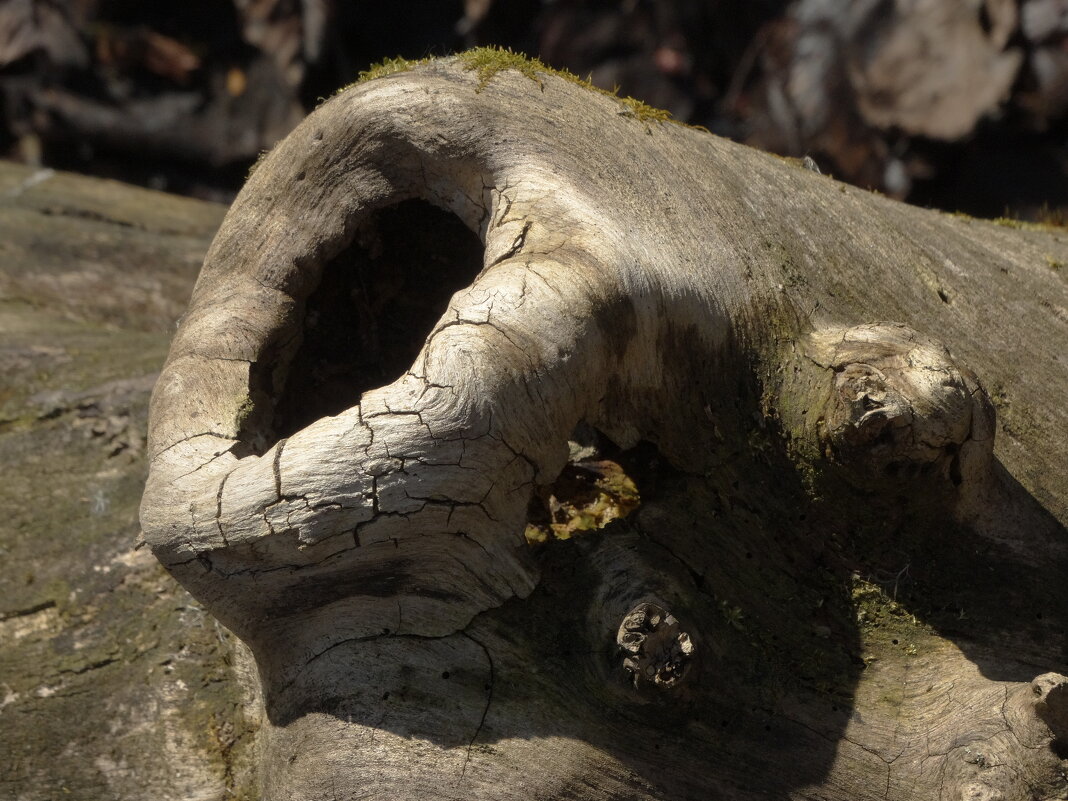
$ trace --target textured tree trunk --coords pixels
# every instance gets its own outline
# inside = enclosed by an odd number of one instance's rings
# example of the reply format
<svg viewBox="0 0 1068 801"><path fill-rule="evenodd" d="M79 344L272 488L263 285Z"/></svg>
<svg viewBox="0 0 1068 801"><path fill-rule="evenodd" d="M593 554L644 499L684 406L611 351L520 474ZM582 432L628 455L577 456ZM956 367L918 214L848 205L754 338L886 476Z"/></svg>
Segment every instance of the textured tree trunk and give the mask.
<svg viewBox="0 0 1068 801"><path fill-rule="evenodd" d="M500 73L468 56L427 64L349 89L320 107L258 166L216 237L152 398L143 528L154 552L183 585L254 651L264 706L261 778L268 799L724 799L1048 799L1064 797L1068 719L1065 661L1068 377L1068 234L987 223L905 206L691 128L658 122L646 110L517 60ZM569 440L584 438L627 465L643 495L640 511L600 532L532 548L523 524L569 460Z"/></svg>

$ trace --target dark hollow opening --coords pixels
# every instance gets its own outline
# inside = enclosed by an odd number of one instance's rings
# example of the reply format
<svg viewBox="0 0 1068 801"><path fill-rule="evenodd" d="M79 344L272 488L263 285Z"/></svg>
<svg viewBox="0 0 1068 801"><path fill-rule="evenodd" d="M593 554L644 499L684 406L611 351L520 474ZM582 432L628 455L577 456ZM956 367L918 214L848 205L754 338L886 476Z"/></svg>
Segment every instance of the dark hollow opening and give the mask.
<svg viewBox="0 0 1068 801"><path fill-rule="evenodd" d="M441 318L453 293L471 283L482 267L483 249L480 239L455 216L419 199L376 211L360 226L351 245L323 269L321 282L305 303L300 344L292 360L282 389L276 388L272 428L276 438L286 437L322 417L335 415L355 405L364 391L389 384L409 369L435 323Z"/></svg>
<svg viewBox="0 0 1068 801"><path fill-rule="evenodd" d="M538 547L604 529L614 520L624 518L640 507L644 500L655 496L656 487L661 479L669 480L673 473L653 443L644 440L626 450L620 448L608 436L586 421L581 421L569 437L570 458L552 483L537 488L530 500L527 511L526 539L528 545Z"/></svg>

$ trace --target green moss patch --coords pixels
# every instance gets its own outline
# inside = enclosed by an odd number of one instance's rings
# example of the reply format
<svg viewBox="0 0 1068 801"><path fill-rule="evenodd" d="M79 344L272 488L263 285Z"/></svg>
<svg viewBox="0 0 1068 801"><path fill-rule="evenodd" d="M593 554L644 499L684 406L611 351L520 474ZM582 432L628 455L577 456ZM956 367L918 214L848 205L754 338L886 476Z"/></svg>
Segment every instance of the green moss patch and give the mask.
<svg viewBox="0 0 1068 801"><path fill-rule="evenodd" d="M1001 216L990 221L994 224L1019 230L1062 233L1066 230L1066 226L1055 219L1041 219L1037 221L1031 221L1023 220L1012 217Z"/></svg>
<svg viewBox="0 0 1068 801"><path fill-rule="evenodd" d="M506 70L515 70L541 86L540 74L559 74L539 60L513 51L509 48L490 47L476 48L460 53L457 57L465 70L477 72L479 81L477 91L482 91L497 73Z"/></svg>
<svg viewBox="0 0 1068 801"><path fill-rule="evenodd" d="M917 641L931 632L931 628L920 621L904 607L889 596L884 587L855 575L851 583L851 600L865 644L869 646L884 645L894 646L909 656L917 654Z"/></svg>
<svg viewBox="0 0 1068 801"><path fill-rule="evenodd" d="M430 58L411 60L399 56L392 58L387 58L358 73L356 84L363 83L375 79L402 72L406 72L415 67L429 62Z"/></svg>
<svg viewBox="0 0 1068 801"><path fill-rule="evenodd" d="M620 97L617 89L610 91L595 86L589 78L584 79L565 69L552 68L537 58L513 51L509 48L488 46L475 48L457 54L456 58L466 71L477 72L478 82L475 92L480 92L486 88L495 75L505 70L515 70L543 88L542 75L553 75L615 100L623 107L621 114L645 122L670 122L681 125L686 124L672 118L670 111L651 106L633 97ZM360 72L354 85L408 71L435 60L428 58L410 60L397 56L375 64Z"/></svg>
<svg viewBox="0 0 1068 801"><path fill-rule="evenodd" d="M479 47L459 54L458 59L467 71L477 71L479 80L478 91L483 90L497 73L509 69L515 70L542 86L539 75L546 74L556 76L587 89L612 98L624 106L624 114L642 121L675 122L668 111L656 108L632 97L620 97L617 89L610 91L595 86L590 78L584 79L565 69L556 69L548 66L538 59L508 49L496 47Z"/></svg>

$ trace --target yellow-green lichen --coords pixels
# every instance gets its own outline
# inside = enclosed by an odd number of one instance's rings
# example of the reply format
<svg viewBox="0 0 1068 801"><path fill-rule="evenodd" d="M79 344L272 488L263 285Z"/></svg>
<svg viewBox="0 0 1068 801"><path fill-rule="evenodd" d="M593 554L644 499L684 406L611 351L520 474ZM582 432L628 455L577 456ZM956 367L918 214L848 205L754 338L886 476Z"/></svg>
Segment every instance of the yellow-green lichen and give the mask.
<svg viewBox="0 0 1068 801"><path fill-rule="evenodd" d="M652 121L661 122L679 122L672 118L669 111L651 106L639 100L629 96L620 98L614 93L604 92L610 96L617 97L626 109L623 113L644 122Z"/></svg>
<svg viewBox="0 0 1068 801"><path fill-rule="evenodd" d="M1003 215L995 218L976 217L960 210L945 213L946 215L970 224L976 221L983 222L989 222L997 225L1026 231L1057 232L1063 233L1068 226L1068 218L1061 209L1050 209L1047 205L1033 213L1034 219L1030 220L1021 219L1007 209Z"/></svg>

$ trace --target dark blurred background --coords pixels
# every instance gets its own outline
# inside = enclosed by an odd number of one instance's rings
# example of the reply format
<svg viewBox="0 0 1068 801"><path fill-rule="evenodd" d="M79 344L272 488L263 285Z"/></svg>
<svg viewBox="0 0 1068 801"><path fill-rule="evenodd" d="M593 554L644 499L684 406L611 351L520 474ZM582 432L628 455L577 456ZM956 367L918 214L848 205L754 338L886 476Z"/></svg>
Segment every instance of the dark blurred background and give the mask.
<svg viewBox="0 0 1068 801"><path fill-rule="evenodd" d="M226 202L234 196L254 159L289 131L316 103L384 57L420 58L489 43L511 47L672 112L679 119L781 155L812 156L826 174L912 202L975 214L1062 222L1068 213L1068 0L465 0L169 0L0 0L0 158L112 177L157 188Z"/></svg>

